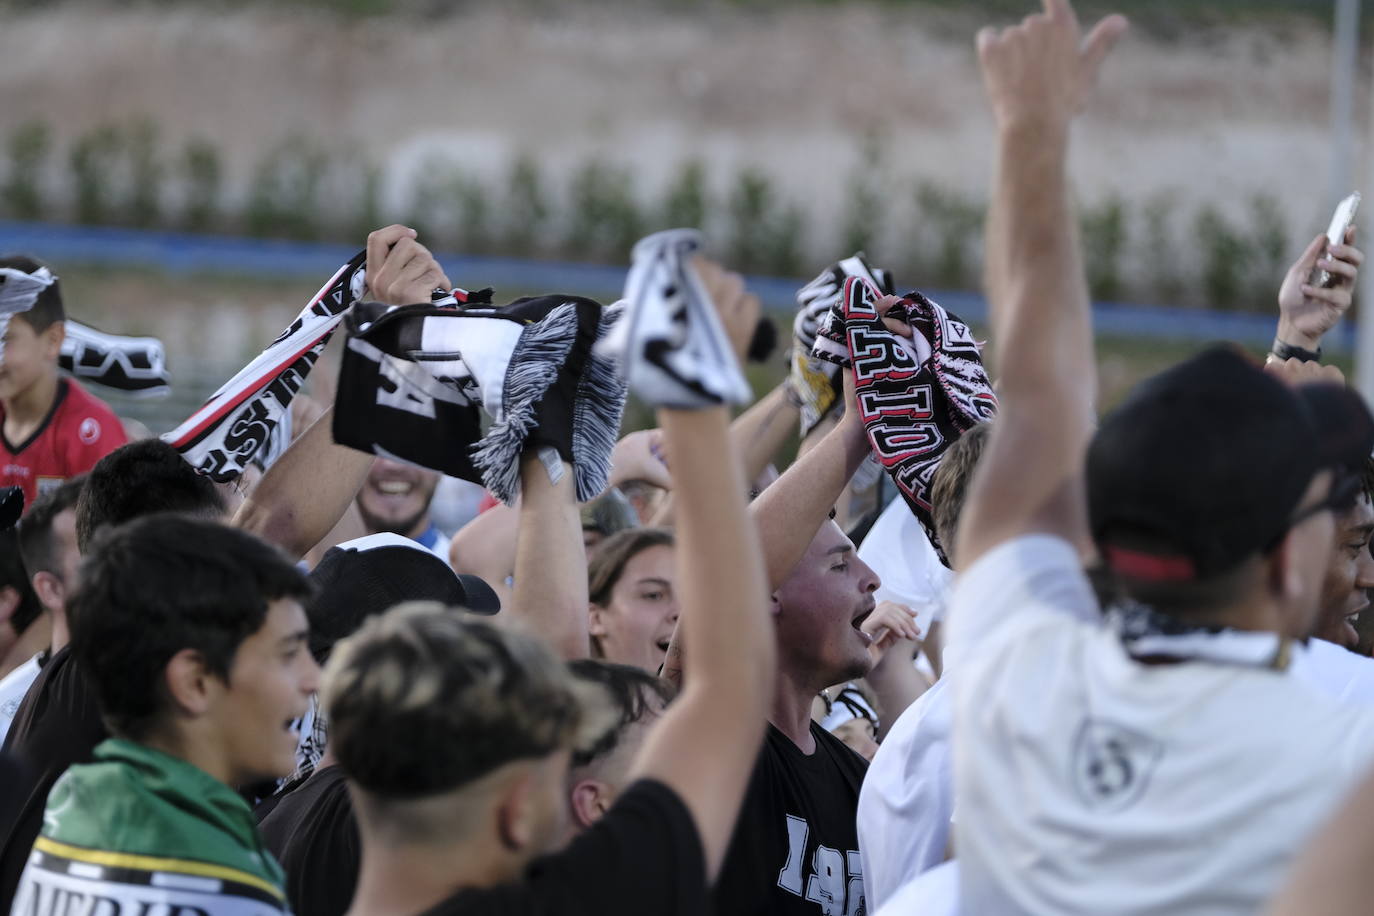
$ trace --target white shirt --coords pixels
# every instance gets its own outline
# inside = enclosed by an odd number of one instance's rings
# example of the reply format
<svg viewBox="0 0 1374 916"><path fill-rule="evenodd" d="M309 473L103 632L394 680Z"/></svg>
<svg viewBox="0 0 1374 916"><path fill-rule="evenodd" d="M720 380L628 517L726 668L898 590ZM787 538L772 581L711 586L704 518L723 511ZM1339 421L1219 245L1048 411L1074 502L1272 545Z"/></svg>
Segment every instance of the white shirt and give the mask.
<svg viewBox="0 0 1374 916"><path fill-rule="evenodd" d="M950 860L910 880L895 892L886 904L877 908L873 916L959 916L959 869L957 860Z"/></svg>
<svg viewBox="0 0 1374 916"><path fill-rule="evenodd" d="M857 827L868 906L876 909L914 877L944 862L949 840L951 815L954 807L950 741L953 708L947 673L900 715L881 744L865 776L858 803Z"/></svg>
<svg viewBox="0 0 1374 916"><path fill-rule="evenodd" d="M1072 546L1058 538L1035 534L1001 544L960 576L950 600L948 656L954 669L954 765L959 804L956 827L964 911L980 914L1239 914L1259 911L1280 885L1289 863L1374 760L1374 710L1341 705L1288 673L1253 666L1200 661L1143 666L1128 657L1116 632L1103 624Z"/></svg>
<svg viewBox="0 0 1374 916"><path fill-rule="evenodd" d="M39 663L40 652L13 670L0 681L0 743L5 738L22 701L41 670Z"/></svg>
<svg viewBox="0 0 1374 916"><path fill-rule="evenodd" d="M902 497L892 500L875 522L858 550L858 557L878 574L882 584L873 595L878 602L886 600L905 605L919 612L916 621L922 633L928 632L931 623L943 616L943 602L952 574L940 561L918 520Z"/></svg>
<svg viewBox="0 0 1374 916"><path fill-rule="evenodd" d="M1305 647L1294 646L1291 668L1293 675L1319 691L1347 704L1374 704L1374 659L1356 654L1334 643L1314 638L1309 640Z"/></svg>

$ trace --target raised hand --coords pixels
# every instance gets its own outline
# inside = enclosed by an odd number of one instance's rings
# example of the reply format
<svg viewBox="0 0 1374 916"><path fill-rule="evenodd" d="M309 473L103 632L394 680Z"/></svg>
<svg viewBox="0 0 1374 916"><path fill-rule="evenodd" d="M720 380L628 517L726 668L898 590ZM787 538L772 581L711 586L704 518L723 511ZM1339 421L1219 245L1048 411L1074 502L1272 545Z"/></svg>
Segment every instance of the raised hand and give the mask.
<svg viewBox="0 0 1374 916"><path fill-rule="evenodd" d="M1102 62L1129 26L1125 18L1117 14L1101 20L1084 39L1075 13L1068 0L1043 0L1044 12L1027 17L1021 24L1005 29L985 28L977 35L977 48L986 88L999 128L1004 129L1028 122L1064 128L1084 107L1095 85Z"/></svg>
<svg viewBox="0 0 1374 916"><path fill-rule="evenodd" d="M924 637L915 621L916 612L904 605L889 601L881 601L859 627L872 641L869 647L869 652L875 663L879 662L890 647L900 640L920 641Z"/></svg>
<svg viewBox="0 0 1374 916"><path fill-rule="evenodd" d="M366 247L367 253L366 276L369 294L373 300L390 305L400 305L430 302L433 290L441 287L447 291L452 285L430 251L418 242L416 230L397 224L370 232Z"/></svg>
<svg viewBox="0 0 1374 916"><path fill-rule="evenodd" d="M1278 339L1288 345L1309 350L1318 350L1322 336L1336 325L1352 304L1358 272L1364 257L1363 252L1354 246L1356 227L1352 226L1347 231L1343 244L1328 246L1325 234L1317 236L1307 247L1285 276L1278 297L1280 312ZM1328 289L1312 284L1314 271L1330 272L1334 282Z"/></svg>
<svg viewBox="0 0 1374 916"><path fill-rule="evenodd" d="M742 366L761 314L761 305L757 296L747 291L743 279L739 274L727 271L718 264L698 256L693 261L693 267L715 306L717 312L738 362Z"/></svg>

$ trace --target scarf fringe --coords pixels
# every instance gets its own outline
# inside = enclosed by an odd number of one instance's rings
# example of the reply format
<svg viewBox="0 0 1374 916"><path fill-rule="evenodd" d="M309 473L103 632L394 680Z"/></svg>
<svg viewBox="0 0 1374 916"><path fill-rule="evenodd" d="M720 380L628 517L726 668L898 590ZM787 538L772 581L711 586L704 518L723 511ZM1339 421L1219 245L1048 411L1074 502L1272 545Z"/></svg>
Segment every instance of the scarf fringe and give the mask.
<svg viewBox="0 0 1374 916"><path fill-rule="evenodd" d="M628 387L620 377L617 361L598 355L598 348L594 345L589 354L586 367L578 384L573 421L572 450L575 457L574 470L578 502L585 502L595 498L605 490L610 474L610 456L614 448L628 394ZM599 319L596 338L598 342L604 339L624 314L624 305L615 304L605 308Z"/></svg>
<svg viewBox="0 0 1374 916"><path fill-rule="evenodd" d="M473 463L481 473L484 484L496 498L508 505L513 504L519 492L520 457L524 443L535 423L537 406L557 377L573 345L577 330L576 305L568 303L552 310L544 319L529 326L523 331L512 355L503 386L504 417L498 418L472 452Z"/></svg>

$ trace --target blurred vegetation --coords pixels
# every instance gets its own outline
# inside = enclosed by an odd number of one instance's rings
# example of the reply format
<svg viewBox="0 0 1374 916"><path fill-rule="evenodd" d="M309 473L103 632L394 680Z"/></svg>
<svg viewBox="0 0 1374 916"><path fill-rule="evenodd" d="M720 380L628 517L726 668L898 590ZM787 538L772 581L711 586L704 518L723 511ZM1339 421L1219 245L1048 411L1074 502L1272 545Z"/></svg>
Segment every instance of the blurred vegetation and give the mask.
<svg viewBox="0 0 1374 916"><path fill-rule="evenodd" d="M376 227L395 220L415 226L428 246L440 251L623 264L634 242L649 231L676 226L702 227L728 265L746 272L796 278L812 275L825 263L863 249L874 263L891 269L902 289L977 289L981 284L986 199L927 180L894 174L875 135L857 138L851 168L832 207L821 207L779 184L763 165L745 163L732 173L715 172L699 159L686 158L670 170L661 188L645 189L633 164L592 155L569 173L553 173L532 154L516 155L504 171L489 175L437 152L404 177L387 175L352 143L328 147L298 132L281 137L235 185L216 146L200 138L167 142L153 121L135 118L96 126L60 147L47 123L26 121L0 140L0 218L185 230L289 239L356 242ZM1098 301L1131 301L1232 310L1267 310L1290 257L1291 227L1276 197L1263 191L1219 205L1187 202L1181 193L1165 191L1140 201L1113 195L1079 204L1079 217L1090 289ZM382 190L403 179L399 195Z"/></svg>

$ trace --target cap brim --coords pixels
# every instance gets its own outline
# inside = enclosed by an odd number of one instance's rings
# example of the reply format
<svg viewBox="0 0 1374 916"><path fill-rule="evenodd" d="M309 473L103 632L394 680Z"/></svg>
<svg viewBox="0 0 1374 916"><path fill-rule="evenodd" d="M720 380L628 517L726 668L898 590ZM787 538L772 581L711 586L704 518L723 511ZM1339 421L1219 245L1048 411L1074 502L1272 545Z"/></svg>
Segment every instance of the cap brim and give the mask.
<svg viewBox="0 0 1374 916"><path fill-rule="evenodd" d="M492 587L484 580L477 576L465 574L458 574L457 578L464 592L464 599L461 604L465 609L474 613L484 615L494 615L500 612L501 606L499 597Z"/></svg>

